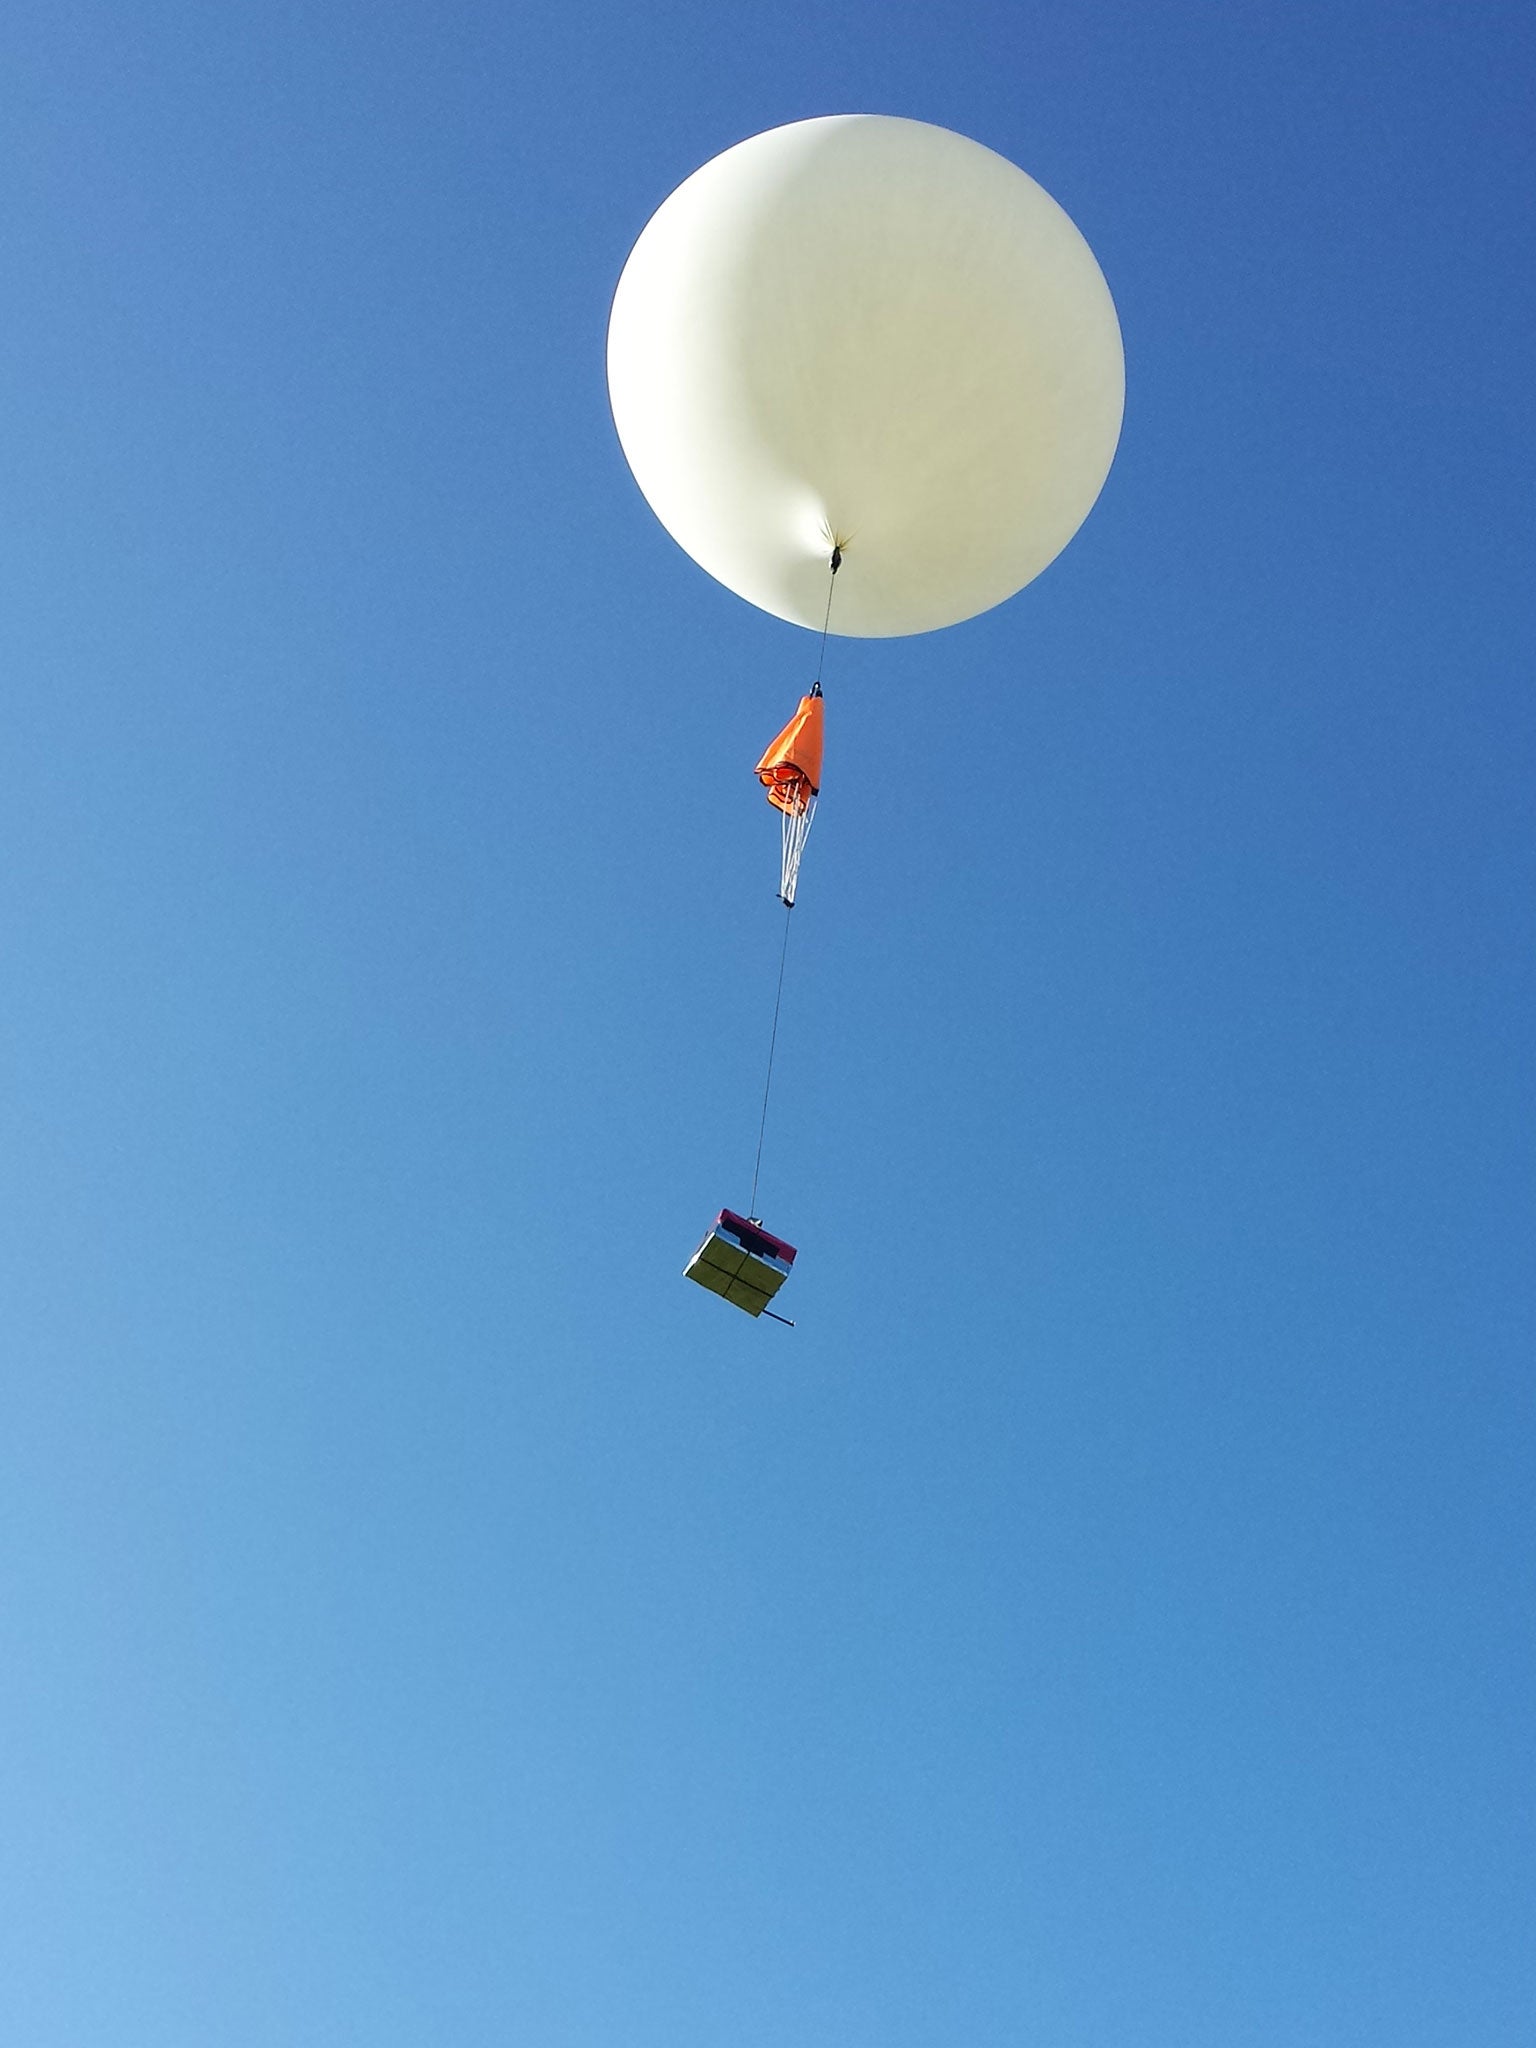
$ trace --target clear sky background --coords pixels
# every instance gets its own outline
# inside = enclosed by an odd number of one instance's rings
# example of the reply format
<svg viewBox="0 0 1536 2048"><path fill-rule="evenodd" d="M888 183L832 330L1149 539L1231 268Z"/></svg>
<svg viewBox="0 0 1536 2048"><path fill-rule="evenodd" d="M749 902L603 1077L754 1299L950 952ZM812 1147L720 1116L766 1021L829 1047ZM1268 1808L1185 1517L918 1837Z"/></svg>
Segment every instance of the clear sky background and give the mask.
<svg viewBox="0 0 1536 2048"><path fill-rule="evenodd" d="M0 30L0 935L0 2034L25 2048L1528 2048L1536 2036L1533 999L1533 15L1515 4L550 6L17 0ZM717 588L659 528L627 473L605 405L604 323L621 263L652 210L700 162L765 126L847 109L921 116L973 135L1033 173L1081 225L1118 300L1130 376L1122 450L1098 509L1037 586L948 634L830 648L826 793L802 878L760 1206L801 1252L779 1327L750 1321L678 1277L716 1208L747 1201L779 934L776 827L749 770L814 670L815 641Z"/></svg>

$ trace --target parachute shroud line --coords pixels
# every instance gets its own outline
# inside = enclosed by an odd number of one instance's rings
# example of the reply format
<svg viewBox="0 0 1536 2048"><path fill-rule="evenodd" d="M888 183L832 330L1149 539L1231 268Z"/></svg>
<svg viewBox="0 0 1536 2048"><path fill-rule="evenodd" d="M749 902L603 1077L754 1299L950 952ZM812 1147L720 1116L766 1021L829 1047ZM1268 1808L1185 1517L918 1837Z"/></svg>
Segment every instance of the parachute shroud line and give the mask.
<svg viewBox="0 0 1536 2048"><path fill-rule="evenodd" d="M786 906L793 907L800 864L816 810L817 794L813 791L802 804L781 806L781 833L782 847L780 896Z"/></svg>

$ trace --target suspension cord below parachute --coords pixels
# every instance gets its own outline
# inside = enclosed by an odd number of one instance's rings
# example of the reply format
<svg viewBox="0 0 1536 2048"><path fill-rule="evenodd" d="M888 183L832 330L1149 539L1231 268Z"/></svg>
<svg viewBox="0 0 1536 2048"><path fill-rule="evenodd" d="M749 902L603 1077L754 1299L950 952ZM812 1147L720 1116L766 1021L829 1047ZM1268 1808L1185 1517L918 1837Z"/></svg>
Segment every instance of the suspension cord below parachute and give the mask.
<svg viewBox="0 0 1536 2048"><path fill-rule="evenodd" d="M788 942L793 905L793 897L785 902L786 914L783 933L771 1032L748 1217L757 1222L757 1198L776 1045L781 1010ZM842 561L841 546L834 545L830 560L829 586L815 682L811 694L819 697L822 693L822 674L824 667L835 578Z"/></svg>
<svg viewBox="0 0 1536 2048"><path fill-rule="evenodd" d="M766 1074L763 1095L749 1215L755 1222L757 1218L757 1197L776 1044L782 998L792 904L786 904L786 910Z"/></svg>

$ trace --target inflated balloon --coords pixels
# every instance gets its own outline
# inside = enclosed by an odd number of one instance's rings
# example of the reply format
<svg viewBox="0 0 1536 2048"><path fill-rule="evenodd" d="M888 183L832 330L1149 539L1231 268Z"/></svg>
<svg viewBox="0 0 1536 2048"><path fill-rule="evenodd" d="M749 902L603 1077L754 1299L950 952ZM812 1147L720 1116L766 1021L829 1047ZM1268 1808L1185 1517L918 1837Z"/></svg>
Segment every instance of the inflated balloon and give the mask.
<svg viewBox="0 0 1536 2048"><path fill-rule="evenodd" d="M940 127L899 118L851 115L808 120L758 135L719 155L682 184L652 217L629 258L615 294L608 339L608 388L621 444L642 491L670 534L715 578L766 611L819 630L826 610L830 553L841 548L832 631L874 637L922 632L960 621L1001 602L1041 572L1069 541L1096 500L1114 455L1124 406L1124 363L1113 301L1092 252L1063 209L1023 171L985 147Z"/></svg>

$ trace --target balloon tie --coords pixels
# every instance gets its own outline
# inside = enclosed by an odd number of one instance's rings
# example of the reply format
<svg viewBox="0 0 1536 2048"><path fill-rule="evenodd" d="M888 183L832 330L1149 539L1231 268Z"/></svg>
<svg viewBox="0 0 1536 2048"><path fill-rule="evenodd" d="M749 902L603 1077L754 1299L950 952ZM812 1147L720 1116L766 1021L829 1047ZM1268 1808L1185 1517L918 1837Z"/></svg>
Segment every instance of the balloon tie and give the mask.
<svg viewBox="0 0 1536 2048"><path fill-rule="evenodd" d="M810 695L822 696L822 673L824 666L833 594L835 587L835 577L842 563L842 554L840 546L834 545L830 559L829 584L818 661L817 674Z"/></svg>

